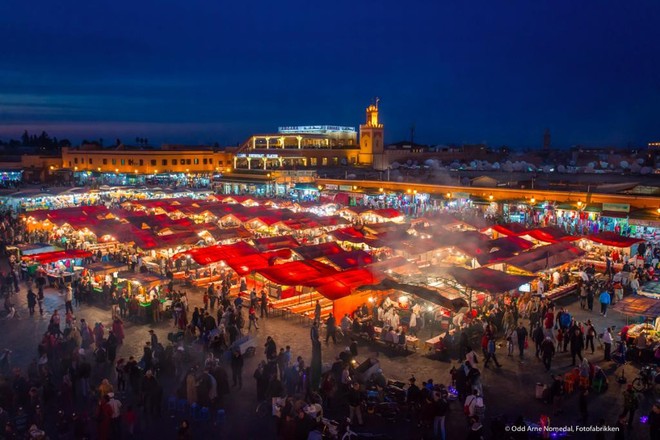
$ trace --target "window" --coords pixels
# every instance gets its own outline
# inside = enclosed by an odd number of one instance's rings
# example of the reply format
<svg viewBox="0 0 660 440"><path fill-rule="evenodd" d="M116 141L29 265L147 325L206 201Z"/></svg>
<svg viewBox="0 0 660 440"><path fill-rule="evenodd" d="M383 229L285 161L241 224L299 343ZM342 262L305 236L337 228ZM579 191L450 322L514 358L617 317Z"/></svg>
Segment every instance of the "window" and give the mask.
<svg viewBox="0 0 660 440"><path fill-rule="evenodd" d="M310 158L311 167L312 166L317 166L318 160L316 157L314 157Z"/></svg>
<svg viewBox="0 0 660 440"><path fill-rule="evenodd" d="M121 159L121 161L120 161L122 166L125 165L125 159Z"/></svg>
<svg viewBox="0 0 660 440"><path fill-rule="evenodd" d="M151 166L155 166L157 165L157 161L154 159L153 158L150 162Z"/></svg>
<svg viewBox="0 0 660 440"><path fill-rule="evenodd" d="M139 162L139 166L143 166L144 164L144 163L143 159L140 159Z"/></svg>
<svg viewBox="0 0 660 440"><path fill-rule="evenodd" d="M187 165L191 165L191 159L186 159L186 163Z"/></svg>
<svg viewBox="0 0 660 440"><path fill-rule="evenodd" d="M211 157L209 160L208 158L208 163L212 165L213 164L213 160Z"/></svg>
<svg viewBox="0 0 660 440"><path fill-rule="evenodd" d="M323 157L322 160L322 164L323 166L327 166L328 164L328 159L327 157Z"/></svg>
<svg viewBox="0 0 660 440"><path fill-rule="evenodd" d="M218 165L221 166L223 165L223 161L218 161Z"/></svg>
<svg viewBox="0 0 660 440"><path fill-rule="evenodd" d="M163 159L162 162L162 166L167 166L167 162L168 163L167 159Z"/></svg>
<svg viewBox="0 0 660 440"><path fill-rule="evenodd" d="M172 165L176 165L178 164L178 160L176 159L172 159Z"/></svg>
<svg viewBox="0 0 660 440"><path fill-rule="evenodd" d="M102 161L103 165L107 165L107 159L103 159Z"/></svg>
<svg viewBox="0 0 660 440"><path fill-rule="evenodd" d="M335 156L334 158L333 156L333 165L335 165L335 166L339 164L339 158Z"/></svg>
<svg viewBox="0 0 660 440"><path fill-rule="evenodd" d="M128 164L129 166L133 166L134 162L134 160L132 159L128 159Z"/></svg>
<svg viewBox="0 0 660 440"><path fill-rule="evenodd" d="M111 161L112 165L116 165L117 162L116 159L113 158Z"/></svg>
<svg viewBox="0 0 660 440"><path fill-rule="evenodd" d="M70 160L69 162L69 167L73 166L72 165L72 163Z"/></svg>
<svg viewBox="0 0 660 440"><path fill-rule="evenodd" d="M74 163L77 164L78 164L78 159L76 156L74 159Z"/></svg>
<svg viewBox="0 0 660 440"><path fill-rule="evenodd" d="M208 164L208 159L204 158L203 160L203 164L206 165Z"/></svg>
<svg viewBox="0 0 660 440"><path fill-rule="evenodd" d="M194 164L197 165L199 164L199 159L197 158L194 159Z"/></svg>
<svg viewBox="0 0 660 440"><path fill-rule="evenodd" d="M355 165L357 162L357 158L354 156L352 156L351 159L351 164Z"/></svg>
<svg viewBox="0 0 660 440"><path fill-rule="evenodd" d="M90 165L94 163L93 162L92 158L89 158L89 163Z"/></svg>

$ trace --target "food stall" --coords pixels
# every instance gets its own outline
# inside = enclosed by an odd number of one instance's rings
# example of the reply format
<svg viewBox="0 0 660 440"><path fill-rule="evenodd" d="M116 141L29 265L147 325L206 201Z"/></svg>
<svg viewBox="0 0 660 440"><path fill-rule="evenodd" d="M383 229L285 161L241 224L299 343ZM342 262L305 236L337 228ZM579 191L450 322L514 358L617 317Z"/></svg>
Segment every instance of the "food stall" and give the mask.
<svg viewBox="0 0 660 440"><path fill-rule="evenodd" d="M627 326L627 341L628 346L636 349L631 352L631 357L644 361L654 361L654 351L660 346L660 302L657 298L641 295L631 295L624 298L612 306L612 310L616 311L634 319L637 323L631 324ZM644 337L642 343L640 347L640 334Z"/></svg>
<svg viewBox="0 0 660 440"><path fill-rule="evenodd" d="M602 232L598 234L592 234L579 241L580 247L587 251L586 262L595 265L598 270L604 270L606 266L606 254L612 255L616 253L620 256L618 259L623 260L624 256L633 257L637 254L637 246L645 239L624 236L611 232ZM613 260L613 267L619 271L622 266Z"/></svg>
<svg viewBox="0 0 660 440"><path fill-rule="evenodd" d="M23 256L22 259L28 264L28 273L34 273L40 270L47 278L50 286L58 285L61 288L64 284L72 282L75 274L83 270L85 263L85 259L92 257L91 253L86 251L73 249L69 250L48 252Z"/></svg>

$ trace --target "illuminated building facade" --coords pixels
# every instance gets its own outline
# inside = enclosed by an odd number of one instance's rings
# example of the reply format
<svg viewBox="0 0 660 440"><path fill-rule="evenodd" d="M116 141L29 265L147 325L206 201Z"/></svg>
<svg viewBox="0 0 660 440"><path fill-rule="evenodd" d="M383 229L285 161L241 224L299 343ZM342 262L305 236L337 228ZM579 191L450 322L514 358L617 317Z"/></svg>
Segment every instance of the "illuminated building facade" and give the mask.
<svg viewBox="0 0 660 440"><path fill-rule="evenodd" d="M90 149L62 148L62 167L74 171L84 171L104 173L114 173L143 175L169 173L188 173L197 174L204 173L208 174L221 171L225 171L232 166L231 154L222 150L202 149L182 149L170 150L166 149L150 150L104 149Z"/></svg>
<svg viewBox="0 0 660 440"><path fill-rule="evenodd" d="M378 122L378 109L377 104L367 107L367 122L360 126L360 143L358 143L358 134L354 127L327 125L278 127L278 133L253 135L237 150L233 160L234 169L265 170L272 170L292 168L313 168L333 166L363 165L370 166L377 162L373 159L374 151L382 157L383 141L383 125Z"/></svg>

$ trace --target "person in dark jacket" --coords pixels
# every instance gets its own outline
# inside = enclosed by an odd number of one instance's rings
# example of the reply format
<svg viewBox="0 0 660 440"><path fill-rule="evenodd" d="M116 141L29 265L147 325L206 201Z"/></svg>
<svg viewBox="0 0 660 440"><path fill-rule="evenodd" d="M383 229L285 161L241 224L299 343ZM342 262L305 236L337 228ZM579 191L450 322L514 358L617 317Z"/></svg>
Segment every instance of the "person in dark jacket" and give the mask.
<svg viewBox="0 0 660 440"><path fill-rule="evenodd" d="M235 349L232 354L231 360L232 378L233 382L233 386L238 386L240 390L242 387L242 377L243 361L243 357L239 349Z"/></svg>
<svg viewBox="0 0 660 440"><path fill-rule="evenodd" d="M541 355L543 363L547 371L551 370L551 365L552 359L555 353L555 348L554 343L551 337L547 336L542 342L540 346Z"/></svg>
<svg viewBox="0 0 660 440"><path fill-rule="evenodd" d="M571 352L572 362L572 366L576 366L576 355L581 361L583 360L582 351L584 348L584 339L582 333L578 327L573 327L570 337Z"/></svg>

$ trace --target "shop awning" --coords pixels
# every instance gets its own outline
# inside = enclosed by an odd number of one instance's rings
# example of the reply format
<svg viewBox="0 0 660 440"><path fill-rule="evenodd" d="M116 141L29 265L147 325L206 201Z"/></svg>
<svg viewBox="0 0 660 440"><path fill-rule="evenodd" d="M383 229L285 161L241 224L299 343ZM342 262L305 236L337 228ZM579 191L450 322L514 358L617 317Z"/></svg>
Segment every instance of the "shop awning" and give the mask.
<svg viewBox="0 0 660 440"><path fill-rule="evenodd" d="M623 314L630 316L642 316L648 318L654 319L660 316L660 300L640 295L631 295L624 298L613 305L612 309Z"/></svg>
<svg viewBox="0 0 660 440"><path fill-rule="evenodd" d="M68 250L48 252L37 254L33 254L22 258L35 261L41 264L46 264L62 260L70 259L87 258L91 257L92 253L87 251L79 250L71 249L73 250Z"/></svg>
<svg viewBox="0 0 660 440"><path fill-rule="evenodd" d="M334 242L328 242L316 245L300 246L292 249L295 253L301 256L304 260L311 259L315 259L326 256L338 254L344 251L342 248Z"/></svg>
<svg viewBox="0 0 660 440"><path fill-rule="evenodd" d="M625 218L629 217L630 214L628 212L610 211L602 211L601 215L602 217L615 218Z"/></svg>
<svg viewBox="0 0 660 440"><path fill-rule="evenodd" d="M638 243L645 241L639 238L629 237L622 236L613 232L600 232L602 233L588 235L586 238L594 242L605 245L615 247L622 248L626 248Z"/></svg>
<svg viewBox="0 0 660 440"><path fill-rule="evenodd" d="M551 269L573 261L583 256L586 252L566 242L559 242L527 251L505 260L504 263L521 269L531 273L537 273L541 271Z"/></svg>
<svg viewBox="0 0 660 440"><path fill-rule="evenodd" d="M351 268L363 267L372 264L374 261L373 257L367 252L360 250L354 250L352 251L348 251L326 256L325 258L338 267L343 270Z"/></svg>
<svg viewBox="0 0 660 440"><path fill-rule="evenodd" d="M518 288L523 285L529 283L535 279L535 276L526 276L512 275L499 271L486 268L481 268L470 270L459 267L450 267L447 272L460 284L473 290L494 294L504 293Z"/></svg>

